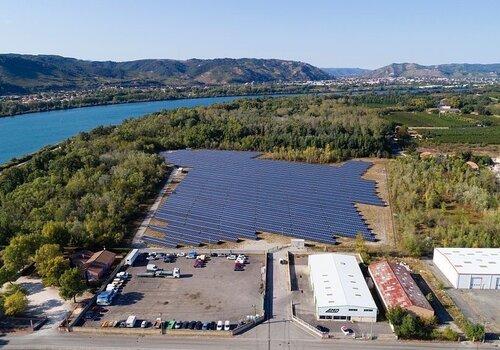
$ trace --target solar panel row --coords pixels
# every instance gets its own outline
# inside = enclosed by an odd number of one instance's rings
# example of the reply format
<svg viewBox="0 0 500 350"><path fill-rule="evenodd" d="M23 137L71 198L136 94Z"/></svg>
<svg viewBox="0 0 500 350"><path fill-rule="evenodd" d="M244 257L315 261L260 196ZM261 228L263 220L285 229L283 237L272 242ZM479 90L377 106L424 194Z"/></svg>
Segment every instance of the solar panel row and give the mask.
<svg viewBox="0 0 500 350"><path fill-rule="evenodd" d="M335 243L335 235L353 237L359 232L368 240L374 240L374 235L354 205L360 203L384 205L383 201L377 196L375 182L360 178L370 166L370 162L350 161L339 167L322 165L260 159L257 152L218 151L208 150L178 150L164 153L166 160L175 165L192 168L186 177L155 214L156 219L165 223L165 227L149 226L156 231L164 234L164 238L145 237L150 242L172 246L183 244L195 245L223 241L235 241L240 238L256 239L256 232L271 232L324 243Z"/></svg>

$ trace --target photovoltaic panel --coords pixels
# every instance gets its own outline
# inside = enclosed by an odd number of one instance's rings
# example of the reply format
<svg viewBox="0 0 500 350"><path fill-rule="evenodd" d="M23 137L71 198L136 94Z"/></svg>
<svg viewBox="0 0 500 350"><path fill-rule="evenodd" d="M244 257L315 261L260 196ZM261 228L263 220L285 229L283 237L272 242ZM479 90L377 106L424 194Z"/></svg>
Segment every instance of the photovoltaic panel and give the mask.
<svg viewBox="0 0 500 350"><path fill-rule="evenodd" d="M193 245L241 239L256 239L256 232L271 232L323 243L335 243L335 236L354 237L359 232L368 240L374 240L374 235L356 208L354 203L361 203L382 206L386 204L377 196L375 182L361 178L372 163L361 161L349 161L340 166L323 165L262 159L259 152L218 151L214 150L176 150L162 153L167 162L179 166L189 168L188 174L155 213L155 218L166 225L149 227L165 236L164 238L144 237L147 242L172 246L183 244Z"/></svg>

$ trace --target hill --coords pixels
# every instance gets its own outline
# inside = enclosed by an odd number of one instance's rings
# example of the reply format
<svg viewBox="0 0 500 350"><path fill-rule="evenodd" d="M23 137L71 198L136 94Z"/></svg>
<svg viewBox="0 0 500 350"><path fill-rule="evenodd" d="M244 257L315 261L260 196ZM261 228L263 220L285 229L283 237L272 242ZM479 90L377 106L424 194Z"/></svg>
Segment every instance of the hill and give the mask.
<svg viewBox="0 0 500 350"><path fill-rule="evenodd" d="M323 72L324 71L332 77L339 77L337 78L344 77L352 77L359 76L372 72L368 69L356 68L322 68Z"/></svg>
<svg viewBox="0 0 500 350"><path fill-rule="evenodd" d="M260 83L281 81L285 82L328 79L329 75L316 67L302 62L273 59L255 59L251 58L233 59L228 58L214 59L192 59L184 61L164 59L149 59L123 62L103 61L89 61L50 55L36 55L2 54L0 58L0 94L21 93L67 89L89 88L101 85L147 86L172 84L179 85L209 85L256 82Z"/></svg>
<svg viewBox="0 0 500 350"><path fill-rule="evenodd" d="M426 66L413 63L393 63L393 64L379 68L365 74L364 77L375 78L403 77L410 78L494 78L500 78L500 64L447 64Z"/></svg>

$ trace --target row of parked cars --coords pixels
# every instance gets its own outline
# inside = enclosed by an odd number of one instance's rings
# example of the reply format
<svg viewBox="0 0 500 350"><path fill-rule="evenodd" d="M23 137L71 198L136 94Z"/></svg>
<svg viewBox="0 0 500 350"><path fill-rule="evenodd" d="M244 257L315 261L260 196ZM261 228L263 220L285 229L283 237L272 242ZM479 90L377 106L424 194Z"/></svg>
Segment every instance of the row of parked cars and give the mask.
<svg viewBox="0 0 500 350"><path fill-rule="evenodd" d="M180 329L201 330L215 330L220 331L224 330L227 331L231 330L231 325L229 320L223 321L219 320L218 322L212 321L208 322L194 321L172 321L175 322L173 329Z"/></svg>
<svg viewBox="0 0 500 350"><path fill-rule="evenodd" d="M96 300L96 305L107 306L112 304L113 300L119 293L123 287L132 276L127 272L122 271L117 274L111 283L106 286L105 290L98 294Z"/></svg>

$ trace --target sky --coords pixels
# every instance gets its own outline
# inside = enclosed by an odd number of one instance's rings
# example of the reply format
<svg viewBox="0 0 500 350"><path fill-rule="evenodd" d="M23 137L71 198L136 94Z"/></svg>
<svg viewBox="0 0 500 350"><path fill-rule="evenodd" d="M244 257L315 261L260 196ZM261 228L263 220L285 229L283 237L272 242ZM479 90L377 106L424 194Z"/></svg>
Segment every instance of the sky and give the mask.
<svg viewBox="0 0 500 350"><path fill-rule="evenodd" d="M321 67L351 67L376 68L395 62L414 62L422 64L461 63L500 63L500 0L357 0L343 1L247 0L203 0L161 1L135 0L60 0L0 0L0 53L53 54L83 59L121 61L148 58L166 58L177 59L231 57L279 58L303 61Z"/></svg>

